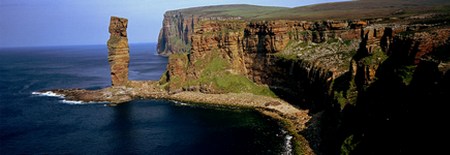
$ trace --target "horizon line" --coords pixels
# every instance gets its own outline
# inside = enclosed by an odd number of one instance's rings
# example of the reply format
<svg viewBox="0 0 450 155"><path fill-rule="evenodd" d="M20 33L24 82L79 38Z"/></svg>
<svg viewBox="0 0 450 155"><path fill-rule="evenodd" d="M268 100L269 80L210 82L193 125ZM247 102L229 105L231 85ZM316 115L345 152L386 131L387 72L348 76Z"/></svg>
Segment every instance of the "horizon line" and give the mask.
<svg viewBox="0 0 450 155"><path fill-rule="evenodd" d="M101 44L97 44L93 43L95 44L70 44L54 45L38 45L22 46L0 46L0 49L17 48L31 48L50 47L60 47L77 46L96 46L105 45L103 46L107 47L107 43ZM159 42L132 42L134 43L129 43L129 45L140 44L156 44Z"/></svg>

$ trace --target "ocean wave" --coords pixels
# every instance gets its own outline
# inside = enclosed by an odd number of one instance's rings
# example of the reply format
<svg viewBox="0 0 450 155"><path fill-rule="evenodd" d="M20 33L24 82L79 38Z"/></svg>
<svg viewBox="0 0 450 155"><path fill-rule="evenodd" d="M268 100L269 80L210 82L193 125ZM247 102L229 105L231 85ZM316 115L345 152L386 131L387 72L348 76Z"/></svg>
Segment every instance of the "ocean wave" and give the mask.
<svg viewBox="0 0 450 155"><path fill-rule="evenodd" d="M62 103L71 104L86 104L84 102L80 101L66 100L65 99L61 101Z"/></svg>
<svg viewBox="0 0 450 155"><path fill-rule="evenodd" d="M285 148L284 148L285 150L284 151L286 152L282 153L288 155L292 154L292 146L291 141L293 137L294 136L289 135L286 135L285 138Z"/></svg>
<svg viewBox="0 0 450 155"><path fill-rule="evenodd" d="M43 96L51 97L55 97L63 99L59 102L66 104L74 105L91 104L107 104L110 103L105 101L101 102L86 102L82 101L68 100L64 99L66 97L63 95L57 94L51 91L47 91L45 92L32 92L32 95Z"/></svg>
<svg viewBox="0 0 450 155"><path fill-rule="evenodd" d="M43 96L53 97L64 98L64 95L53 93L55 92L49 91L45 91L47 92L32 92L32 95Z"/></svg>
<svg viewBox="0 0 450 155"><path fill-rule="evenodd" d="M73 105L78 105L93 104L108 104L110 103L105 101L101 102L86 102L82 101L70 100L65 100L65 99L61 101L63 103Z"/></svg>
<svg viewBox="0 0 450 155"><path fill-rule="evenodd" d="M284 136L284 144L285 142L284 148L284 152L280 154L285 155L289 155L293 154L292 151L292 145L291 141L293 137L292 135L289 135L287 131L283 130L282 129L282 133Z"/></svg>
<svg viewBox="0 0 450 155"><path fill-rule="evenodd" d="M187 103L176 101L173 100L171 101L178 105L185 106L189 106L189 104Z"/></svg>

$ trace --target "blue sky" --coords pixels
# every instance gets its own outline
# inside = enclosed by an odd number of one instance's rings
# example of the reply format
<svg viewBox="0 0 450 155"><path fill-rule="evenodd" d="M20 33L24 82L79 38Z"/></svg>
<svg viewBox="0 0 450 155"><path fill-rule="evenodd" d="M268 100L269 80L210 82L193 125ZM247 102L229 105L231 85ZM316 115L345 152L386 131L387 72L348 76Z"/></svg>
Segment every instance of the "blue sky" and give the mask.
<svg viewBox="0 0 450 155"><path fill-rule="evenodd" d="M161 26L164 11L197 6L227 4L249 4L271 6L279 6L292 7L311 4L330 2L345 1L343 0L256 0L154 0L0 0L0 47L48 46L67 45L105 44L109 36L108 29L109 20L110 16L117 16L129 18L128 34L130 43L156 42Z"/></svg>

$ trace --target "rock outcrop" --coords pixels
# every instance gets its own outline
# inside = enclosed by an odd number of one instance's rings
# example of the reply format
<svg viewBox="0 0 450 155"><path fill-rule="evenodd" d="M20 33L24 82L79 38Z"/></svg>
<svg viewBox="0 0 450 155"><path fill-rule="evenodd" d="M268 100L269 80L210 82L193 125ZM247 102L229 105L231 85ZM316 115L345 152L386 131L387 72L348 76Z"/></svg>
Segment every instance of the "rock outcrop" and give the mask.
<svg viewBox="0 0 450 155"><path fill-rule="evenodd" d="M108 49L108 60L110 65L111 73L112 86L123 86L127 84L128 80L128 69L130 57L129 56L129 50L127 34L128 19L124 18L115 17L111 17L109 28L110 38L107 43Z"/></svg>

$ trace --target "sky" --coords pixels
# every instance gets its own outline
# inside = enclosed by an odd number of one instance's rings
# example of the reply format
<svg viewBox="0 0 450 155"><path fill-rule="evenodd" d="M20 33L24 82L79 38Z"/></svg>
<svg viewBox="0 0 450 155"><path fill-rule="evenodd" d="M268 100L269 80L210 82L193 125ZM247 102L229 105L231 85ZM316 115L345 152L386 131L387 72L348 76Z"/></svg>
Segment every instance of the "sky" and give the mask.
<svg viewBox="0 0 450 155"><path fill-rule="evenodd" d="M110 16L115 16L124 17L129 19L128 28L128 39L130 43L140 43L157 42L159 31L162 25L163 15L166 11L184 8L210 5L233 4L248 4L268 6L276 6L293 7L305 5L329 2L345 1L343 0L240 0L0 0L0 47L19 47L42 46L79 45L105 44L109 37L108 28Z"/></svg>

